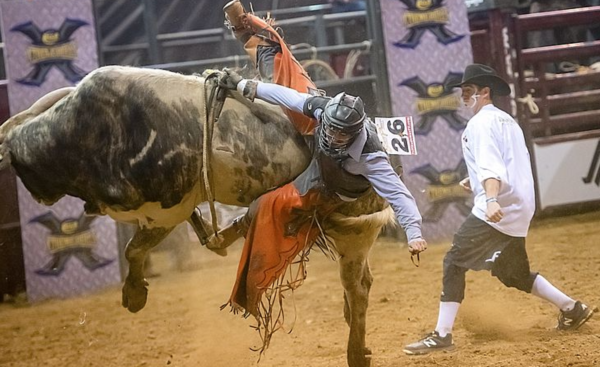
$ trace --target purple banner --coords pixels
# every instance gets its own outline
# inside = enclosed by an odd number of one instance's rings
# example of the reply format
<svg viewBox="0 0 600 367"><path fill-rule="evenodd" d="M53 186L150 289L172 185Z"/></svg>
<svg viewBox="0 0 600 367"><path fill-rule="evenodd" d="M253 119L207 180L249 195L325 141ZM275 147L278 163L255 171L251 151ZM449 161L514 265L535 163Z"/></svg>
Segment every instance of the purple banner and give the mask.
<svg viewBox="0 0 600 367"><path fill-rule="evenodd" d="M88 73L98 67L97 48L92 5L91 0L30 0L26 1L2 1L0 6L8 83L9 106L12 115L27 109L38 99L49 92L62 87L74 85ZM26 275L27 294L31 302L53 297L64 298L95 290L120 281L116 227L115 223L107 218L85 217L82 200L71 197L65 197L51 207L38 205L19 180L18 195Z"/></svg>
<svg viewBox="0 0 600 367"><path fill-rule="evenodd" d="M66 298L95 291L120 282L119 257L115 222L108 217L85 217L81 200L70 197L66 197L50 207L37 204L19 180L18 196L26 277L27 294L30 303L49 298Z"/></svg>
<svg viewBox="0 0 600 367"><path fill-rule="evenodd" d="M97 50L92 4L90 0L29 0L27 1L4 1L0 3L0 9L2 17L2 32L5 44L5 57L7 73L10 109L12 115L27 109L33 102L49 92L59 88L75 84L86 74L98 67Z"/></svg>
<svg viewBox="0 0 600 367"><path fill-rule="evenodd" d="M424 219L423 231L426 238L431 241L447 240L470 211L472 199L457 183L468 174L462 158L460 139L467 120L457 91L447 87L451 83L460 82L465 66L472 62L472 55L466 5L463 0L381 0L381 10L393 112L395 116L414 116L418 156L403 157L404 174L403 179L415 197Z"/></svg>

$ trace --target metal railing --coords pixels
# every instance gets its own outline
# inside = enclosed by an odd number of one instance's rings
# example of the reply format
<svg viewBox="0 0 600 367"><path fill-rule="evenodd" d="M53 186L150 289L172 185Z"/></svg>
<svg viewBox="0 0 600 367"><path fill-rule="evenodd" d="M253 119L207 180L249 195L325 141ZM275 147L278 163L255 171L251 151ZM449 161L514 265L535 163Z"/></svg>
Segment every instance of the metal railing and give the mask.
<svg viewBox="0 0 600 367"><path fill-rule="evenodd" d="M586 132L596 130L600 131L600 72L591 69L584 73L576 71L558 74L551 74L546 70L549 64L563 61L584 59L600 55L600 40L559 45L526 48L526 39L528 32L589 24L595 25L600 23L600 6L515 16L514 30L518 78L517 88L518 98L523 102L518 105L518 114L527 138L542 141L550 138L554 141L558 135L574 134L579 137ZM532 108L534 102L538 109Z"/></svg>
<svg viewBox="0 0 600 367"><path fill-rule="evenodd" d="M208 67L218 65L222 65L226 66L230 65L241 66L241 62L248 62L250 58L245 54L237 55L215 58L182 62L169 63L150 65L145 66L145 67L169 70L174 71L179 71L188 70L192 68L197 68ZM291 50L295 57L308 56L314 57L316 55L345 52L353 50L368 51L371 47L371 41L364 41L366 42L340 45L305 48L300 49L296 48Z"/></svg>
<svg viewBox="0 0 600 367"><path fill-rule="evenodd" d="M233 42L237 44L230 31L222 27L202 30L157 34L155 39L147 42L141 42L123 45L106 45L101 42L100 52L105 53L113 53L117 52L150 50L154 47L160 48L179 47L208 43ZM350 20L365 19L366 15L365 11L352 12L335 14L321 14L311 15L288 19L278 20L277 25L283 28L292 27L315 27L317 36L316 45L323 46L327 44L323 37L327 35L327 28L339 28L346 22ZM151 60L151 64L162 64L162 60L159 59ZM326 7L317 7L319 11ZM337 36L339 43L344 43ZM311 10L314 7L304 7ZM289 12L289 9L284 9Z"/></svg>
<svg viewBox="0 0 600 367"><path fill-rule="evenodd" d="M117 26L117 30L100 39L101 34L98 29L100 61L104 65L105 56L112 54L110 63L137 65L152 68L157 68L186 73L196 73L208 68L231 66L239 67L250 62L242 46L225 27L197 30L162 33L158 33L159 26L164 20L164 12L171 13L178 2L174 1L169 7L156 14L153 0L139 0L135 5L124 0L118 0L103 8L104 14L96 14L97 23L107 21L123 6L128 5L131 10ZM321 4L285 9L277 9L270 11L257 11L255 15L277 17L277 25L288 32L288 36L292 36L295 30L298 38L305 35L307 27L312 33L312 38L308 40L312 45L305 48L291 46L293 53L298 60L320 59L328 64L334 56L338 62L353 50L366 56L361 59L370 74L315 82L322 88L337 88L353 83L363 83L382 84L386 83L385 57L382 50L373 53L374 35L381 37L381 29L374 31L380 21L377 14L374 19L369 13L378 14L378 5L369 4L369 11L361 11L341 13L330 13L331 4ZM144 20L147 41L127 44L113 44L119 39L118 34L126 31L134 24L138 24L140 19ZM354 33L356 22L365 22L365 34L361 42L347 42L344 27L352 27ZM209 58L194 57L194 45L203 50L210 49ZM177 62L173 62L173 55L178 55L178 49L188 53ZM389 110L390 103L384 103L383 111ZM119 59L130 62L114 62ZM0 52L5 44L0 43ZM361 37L353 36L353 41ZM301 42L307 41L304 37Z"/></svg>

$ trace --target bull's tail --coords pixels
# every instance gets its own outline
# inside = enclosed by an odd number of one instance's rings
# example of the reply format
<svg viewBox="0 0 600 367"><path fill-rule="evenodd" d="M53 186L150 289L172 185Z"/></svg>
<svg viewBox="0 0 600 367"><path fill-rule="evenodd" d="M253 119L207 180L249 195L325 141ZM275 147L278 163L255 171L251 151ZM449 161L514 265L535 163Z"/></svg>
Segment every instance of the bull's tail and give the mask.
<svg viewBox="0 0 600 367"><path fill-rule="evenodd" d="M374 213L357 216L346 216L335 212L330 216L330 220L336 227L336 229L343 228L348 229L357 228L380 228L386 225L395 225L395 216L393 211L390 206L380 211Z"/></svg>
<svg viewBox="0 0 600 367"><path fill-rule="evenodd" d="M47 94L42 97L37 101L28 109L13 116L0 126L0 144L3 144L9 132L16 127L34 118L47 110L63 98L75 90L75 87L66 87L64 88L58 89Z"/></svg>

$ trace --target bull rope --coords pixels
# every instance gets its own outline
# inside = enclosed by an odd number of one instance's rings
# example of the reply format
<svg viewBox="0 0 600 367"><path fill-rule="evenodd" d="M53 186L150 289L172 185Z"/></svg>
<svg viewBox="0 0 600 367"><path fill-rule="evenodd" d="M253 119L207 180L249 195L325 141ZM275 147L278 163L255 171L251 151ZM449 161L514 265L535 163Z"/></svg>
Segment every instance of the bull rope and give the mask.
<svg viewBox="0 0 600 367"><path fill-rule="evenodd" d="M218 86L218 83L207 83L210 77L216 78L218 74L214 72L205 77L205 97L206 95L206 86L209 84L210 88L210 95L208 99L205 99L204 112L206 118L204 122L203 147L203 164L202 171L204 184L204 188L206 193L211 215L211 221L214 233L218 236L218 223L216 211L214 204L214 195L212 181L212 172L210 168L210 154L212 151L212 145L213 129L214 125L217 121L223 107L226 94L226 90Z"/></svg>

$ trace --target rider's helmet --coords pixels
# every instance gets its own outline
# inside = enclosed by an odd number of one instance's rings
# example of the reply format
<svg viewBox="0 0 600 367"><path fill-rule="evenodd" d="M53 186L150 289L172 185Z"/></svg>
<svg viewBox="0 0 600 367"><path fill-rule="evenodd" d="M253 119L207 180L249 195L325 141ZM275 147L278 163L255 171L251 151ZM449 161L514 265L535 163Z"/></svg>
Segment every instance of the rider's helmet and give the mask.
<svg viewBox="0 0 600 367"><path fill-rule="evenodd" d="M340 93L330 100L326 105L321 117L321 123L318 140L320 149L330 156L339 157L344 156L348 147L352 144L364 127L364 123L366 116L363 102L360 97L351 96L345 93Z"/></svg>

